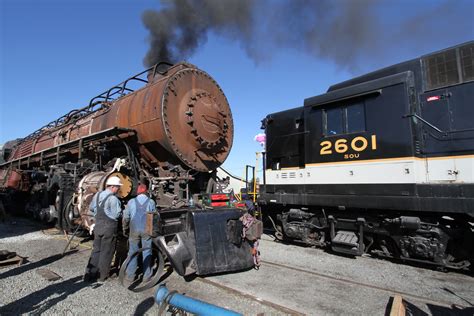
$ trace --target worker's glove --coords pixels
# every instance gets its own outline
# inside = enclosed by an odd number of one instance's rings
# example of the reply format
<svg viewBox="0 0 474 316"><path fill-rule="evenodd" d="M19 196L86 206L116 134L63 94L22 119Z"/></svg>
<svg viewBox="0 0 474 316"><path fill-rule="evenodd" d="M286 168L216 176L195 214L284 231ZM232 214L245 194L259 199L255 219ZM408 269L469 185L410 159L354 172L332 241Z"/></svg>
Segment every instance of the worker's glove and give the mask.
<svg viewBox="0 0 474 316"><path fill-rule="evenodd" d="M95 227L95 223L93 223L93 224L89 226L89 232L91 236L93 233L93 231Z"/></svg>

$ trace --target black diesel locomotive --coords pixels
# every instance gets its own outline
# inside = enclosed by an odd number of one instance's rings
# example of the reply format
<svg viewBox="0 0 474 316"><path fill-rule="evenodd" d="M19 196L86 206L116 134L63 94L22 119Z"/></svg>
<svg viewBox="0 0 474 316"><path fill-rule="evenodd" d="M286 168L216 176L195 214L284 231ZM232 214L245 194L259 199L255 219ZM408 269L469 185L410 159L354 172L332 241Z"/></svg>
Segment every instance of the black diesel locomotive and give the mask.
<svg viewBox="0 0 474 316"><path fill-rule="evenodd" d="M430 263L445 267L465 269L474 263L474 41L466 43L392 66L331 86L325 94L305 99L304 106L268 115L262 122L267 136L264 180L259 201L263 212L272 219L277 237L296 240L312 245L330 245L334 251L352 255L371 253L387 257Z"/></svg>

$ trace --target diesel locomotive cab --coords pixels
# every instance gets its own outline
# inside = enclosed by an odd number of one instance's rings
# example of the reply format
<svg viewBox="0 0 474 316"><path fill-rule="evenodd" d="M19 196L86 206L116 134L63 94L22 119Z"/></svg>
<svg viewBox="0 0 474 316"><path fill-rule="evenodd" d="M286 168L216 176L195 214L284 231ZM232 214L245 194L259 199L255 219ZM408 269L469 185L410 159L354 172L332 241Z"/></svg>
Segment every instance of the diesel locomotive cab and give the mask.
<svg viewBox="0 0 474 316"><path fill-rule="evenodd" d="M472 103L474 96L474 41L463 44L398 64L331 86L325 94L305 99L302 107L268 115L263 122L267 136L266 151L265 183L261 188L260 202L265 213L272 218L279 236L317 245L329 245L336 251L354 255L370 253L407 260L427 262L453 268L467 268L473 262L474 250L474 110Z"/></svg>

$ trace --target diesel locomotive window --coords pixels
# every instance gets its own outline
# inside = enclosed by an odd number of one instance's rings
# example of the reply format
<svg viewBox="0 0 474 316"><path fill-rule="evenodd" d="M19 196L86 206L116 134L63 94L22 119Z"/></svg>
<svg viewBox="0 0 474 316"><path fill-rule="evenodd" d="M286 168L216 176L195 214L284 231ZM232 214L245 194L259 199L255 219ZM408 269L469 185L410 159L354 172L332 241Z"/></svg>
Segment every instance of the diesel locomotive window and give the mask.
<svg viewBox="0 0 474 316"><path fill-rule="evenodd" d="M324 132L326 136L351 133L363 131L366 129L365 122L365 108L363 103L355 103L350 105L331 109L328 109L323 112L325 117L325 130Z"/></svg>
<svg viewBox="0 0 474 316"><path fill-rule="evenodd" d="M326 117L326 135L333 135L342 134L344 131L343 120L344 122L343 112L343 108L337 108L328 110L325 111Z"/></svg>
<svg viewBox="0 0 474 316"><path fill-rule="evenodd" d="M347 124L347 133L359 132L365 130L365 117L364 104L360 103L356 103L356 104L351 105L346 108Z"/></svg>

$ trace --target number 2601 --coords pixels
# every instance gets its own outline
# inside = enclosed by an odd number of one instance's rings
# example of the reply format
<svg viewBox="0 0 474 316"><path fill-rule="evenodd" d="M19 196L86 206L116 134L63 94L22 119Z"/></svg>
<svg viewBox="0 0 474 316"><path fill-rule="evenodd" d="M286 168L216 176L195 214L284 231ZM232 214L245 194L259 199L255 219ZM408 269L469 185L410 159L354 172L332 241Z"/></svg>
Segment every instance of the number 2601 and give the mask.
<svg viewBox="0 0 474 316"><path fill-rule="evenodd" d="M320 143L321 146L320 155L326 155L333 153L332 147L334 142L334 151L337 153L346 153L350 149L356 152L361 152L365 150L370 147L371 150L376 150L377 146L376 135L371 135L370 140L362 136L355 137L350 143L347 139L339 139L333 142L331 141L324 141Z"/></svg>

